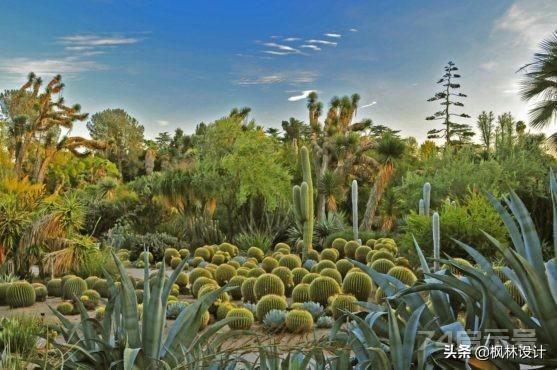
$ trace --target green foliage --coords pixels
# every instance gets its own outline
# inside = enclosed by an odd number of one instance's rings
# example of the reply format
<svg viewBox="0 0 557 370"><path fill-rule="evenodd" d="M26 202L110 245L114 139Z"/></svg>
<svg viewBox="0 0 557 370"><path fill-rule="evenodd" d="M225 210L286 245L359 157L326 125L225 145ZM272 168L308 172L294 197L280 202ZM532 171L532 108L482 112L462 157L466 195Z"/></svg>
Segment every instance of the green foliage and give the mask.
<svg viewBox="0 0 557 370"><path fill-rule="evenodd" d="M258 277L254 285L254 292L256 300L258 301L268 294L272 294L282 296L284 296L285 292L285 286L281 278L274 274L266 273Z"/></svg>
<svg viewBox="0 0 557 370"><path fill-rule="evenodd" d="M274 309L277 310L286 310L287 306L286 299L282 296L271 294L262 297L258 302L256 308L256 315L259 321L263 321L268 312Z"/></svg>
<svg viewBox="0 0 557 370"><path fill-rule="evenodd" d="M354 271L355 272L350 272L346 275L342 284L342 291L347 294L351 294L355 296L358 301L367 301L371 294L372 288L372 281L370 277L366 274L362 272Z"/></svg>
<svg viewBox="0 0 557 370"><path fill-rule="evenodd" d="M74 314L74 307L72 303L67 301L66 301L57 305L56 310L61 314L65 316L69 315Z"/></svg>
<svg viewBox="0 0 557 370"><path fill-rule="evenodd" d="M254 317L251 311L245 308L233 308L227 313L226 318L230 320L229 324L230 329L235 330L246 330L250 329L254 322Z"/></svg>
<svg viewBox="0 0 557 370"><path fill-rule="evenodd" d="M32 285L35 291L36 299L37 302L43 302L45 301L48 294L48 291L46 286L40 283L33 283Z"/></svg>
<svg viewBox="0 0 557 370"><path fill-rule="evenodd" d="M296 255L292 254L290 254L284 256L280 258L279 263L280 266L283 266L288 268L291 270L301 267L302 265L301 259Z"/></svg>
<svg viewBox="0 0 557 370"><path fill-rule="evenodd" d="M237 273L236 274L236 269L232 266L228 264L222 264L217 267L215 274L216 281L222 286L229 282Z"/></svg>
<svg viewBox="0 0 557 370"><path fill-rule="evenodd" d="M311 282L309 290L311 301L318 302L324 306L328 306L328 299L333 296L341 292L341 287L333 278L321 276L317 278Z"/></svg>
<svg viewBox="0 0 557 370"><path fill-rule="evenodd" d="M293 310L286 313L285 324L286 328L291 332L296 333L306 333L312 330L313 324L313 319L312 315L308 312L304 310Z"/></svg>
<svg viewBox="0 0 557 370"><path fill-rule="evenodd" d="M258 279L254 277L250 277L246 279L245 280L241 286L241 290L242 298L244 302L249 302L253 303L257 302L257 300L254 291L254 287L257 280Z"/></svg>
<svg viewBox="0 0 557 370"><path fill-rule="evenodd" d="M7 354L16 354L21 358L27 361L31 361L37 352L37 344L39 336L45 330L41 322L37 317L31 316L17 316L9 318L6 317L0 318L0 352L3 358Z"/></svg>
<svg viewBox="0 0 557 370"><path fill-rule="evenodd" d="M47 287L49 297L50 296L57 297L61 297L62 295L62 279L56 278L49 280L46 285Z"/></svg>
<svg viewBox="0 0 557 370"><path fill-rule="evenodd" d="M417 280L417 278L413 272L409 269L405 267L401 266L395 266L388 271L388 275L393 276L404 284L407 285L413 285Z"/></svg>
<svg viewBox="0 0 557 370"><path fill-rule="evenodd" d="M309 287L310 285L306 283L300 283L293 288L292 293L292 302L298 302L302 303L305 302L310 301L310 294Z"/></svg>
<svg viewBox="0 0 557 370"><path fill-rule="evenodd" d="M381 273L386 274L394 267L395 267L394 263L390 260L384 258L380 258L372 262L370 267L376 271L380 272Z"/></svg>
<svg viewBox="0 0 557 370"><path fill-rule="evenodd" d="M334 299L331 305L332 316L336 319L345 314L344 310L345 311L352 312L356 312L358 309L358 305L357 303L358 299L352 295L346 294L338 294Z"/></svg>
<svg viewBox="0 0 557 370"><path fill-rule="evenodd" d="M82 279L78 277L74 277L65 282L63 288L63 298L68 299L72 299L75 297L80 297L87 288L87 283Z"/></svg>
<svg viewBox="0 0 557 370"><path fill-rule="evenodd" d="M444 203L439 211L440 219L441 251L453 257L464 257L465 254L452 239L465 240L473 245L483 254L494 255L496 250L485 237L482 231L486 232L503 242L508 239L508 234L496 211L492 208L484 197L475 193L469 193L468 197L461 203L452 204L448 202ZM403 240L403 246L408 250L413 248L412 234L416 239L419 245L429 252L433 251L432 228L432 218L413 213L407 217L406 236Z"/></svg>

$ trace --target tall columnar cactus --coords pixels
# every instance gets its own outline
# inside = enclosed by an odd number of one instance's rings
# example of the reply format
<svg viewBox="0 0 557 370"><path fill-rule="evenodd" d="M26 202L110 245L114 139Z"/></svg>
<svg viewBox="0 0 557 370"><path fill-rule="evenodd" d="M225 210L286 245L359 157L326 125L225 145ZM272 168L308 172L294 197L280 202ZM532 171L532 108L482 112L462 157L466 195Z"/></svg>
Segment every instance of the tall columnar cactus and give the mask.
<svg viewBox="0 0 557 370"><path fill-rule="evenodd" d="M432 225L433 247L433 252L435 261L434 264L434 270L435 272L439 270L439 264L438 260L440 257L440 219L439 214L435 211L432 218Z"/></svg>
<svg viewBox="0 0 557 370"><path fill-rule="evenodd" d="M423 200L424 206L423 204L424 210L424 214L429 217L430 210L431 190L431 184L427 181L423 186Z"/></svg>
<svg viewBox="0 0 557 370"><path fill-rule="evenodd" d="M314 212L313 201L313 184L312 180L309 153L306 147L301 147L301 160L303 176L303 181L300 186L296 185L293 188L293 209L296 220L303 230L303 236L302 259L304 262L307 258L308 250L311 248L313 235Z"/></svg>
<svg viewBox="0 0 557 370"><path fill-rule="evenodd" d="M419 204L419 215L425 215L425 204L423 199L424 198L420 199Z"/></svg>
<svg viewBox="0 0 557 370"><path fill-rule="evenodd" d="M356 180L353 180L352 183L351 188L352 210L353 235L353 240L358 241L361 245L361 240L359 240L358 227L358 184Z"/></svg>

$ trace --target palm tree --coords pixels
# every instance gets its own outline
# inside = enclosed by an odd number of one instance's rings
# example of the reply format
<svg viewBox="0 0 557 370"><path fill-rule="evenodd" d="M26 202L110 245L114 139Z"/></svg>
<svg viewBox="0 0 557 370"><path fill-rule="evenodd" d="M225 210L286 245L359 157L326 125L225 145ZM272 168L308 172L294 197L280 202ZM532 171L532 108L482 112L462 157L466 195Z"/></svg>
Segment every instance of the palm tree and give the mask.
<svg viewBox="0 0 557 370"><path fill-rule="evenodd" d="M317 131L319 122L318 121L322 113L323 105L318 99L317 93L313 91L308 95L307 106L309 113L309 120L312 130Z"/></svg>
<svg viewBox="0 0 557 370"><path fill-rule="evenodd" d="M543 128L554 122L557 118L557 31L548 39L542 41L540 45L541 51L534 54L534 61L526 65L521 70L526 70L526 77L522 82L521 95L524 100L538 99L531 110L529 111L530 123L534 128ZM554 143L557 139L556 134L553 134L551 138Z"/></svg>

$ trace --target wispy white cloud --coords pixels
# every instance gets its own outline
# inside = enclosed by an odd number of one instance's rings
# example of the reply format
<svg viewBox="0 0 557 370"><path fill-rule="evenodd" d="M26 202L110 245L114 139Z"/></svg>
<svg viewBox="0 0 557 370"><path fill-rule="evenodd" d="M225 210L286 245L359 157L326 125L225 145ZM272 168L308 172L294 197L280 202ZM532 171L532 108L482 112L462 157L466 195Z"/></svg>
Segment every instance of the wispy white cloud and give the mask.
<svg viewBox="0 0 557 370"><path fill-rule="evenodd" d="M241 85L261 85L274 84L279 83L284 81L284 76L276 74L278 75L267 75L255 77L243 77L235 81L236 84Z"/></svg>
<svg viewBox="0 0 557 370"><path fill-rule="evenodd" d="M288 55L293 54L290 52L284 52L269 50L264 50L263 53L274 55Z"/></svg>
<svg viewBox="0 0 557 370"><path fill-rule="evenodd" d="M321 51L322 49L315 45L307 44L304 44L300 45L301 48L305 48L314 50L315 51Z"/></svg>
<svg viewBox="0 0 557 370"><path fill-rule="evenodd" d="M341 38L342 36L341 34L335 33L326 33L323 35L331 38Z"/></svg>
<svg viewBox="0 0 557 370"><path fill-rule="evenodd" d="M110 46L125 45L134 44L140 42L140 39L132 37L108 36L99 35L91 34L77 34L75 35L65 36L57 39L62 43L73 45L82 46Z"/></svg>
<svg viewBox="0 0 557 370"><path fill-rule="evenodd" d="M42 59L20 58L9 58L0 60L0 71L10 74L25 76L31 71L35 72L37 75L48 76L59 74L64 74L66 78L81 72L97 71L107 69L107 67L94 61L81 59L76 57L67 57L65 58L50 58Z"/></svg>
<svg viewBox="0 0 557 370"><path fill-rule="evenodd" d="M350 28L349 31L352 32L358 32L358 30L354 28Z"/></svg>
<svg viewBox="0 0 557 370"><path fill-rule="evenodd" d="M359 108L361 109L373 106L374 105L378 103L376 101L372 101L371 103L363 105L360 107Z"/></svg>
<svg viewBox="0 0 557 370"><path fill-rule="evenodd" d="M252 75L243 76L231 82L243 86L256 85L268 85L282 83L287 83L292 85L312 83L316 80L317 74L313 71L283 71L268 73L250 74Z"/></svg>
<svg viewBox="0 0 557 370"><path fill-rule="evenodd" d="M291 53L300 53L300 50L287 45L284 45L276 43L271 42L269 43L264 43L265 46L278 49L282 51L285 51Z"/></svg>
<svg viewBox="0 0 557 370"><path fill-rule="evenodd" d="M283 41L288 42L292 42L302 40L298 37L287 37L289 38L284 38Z"/></svg>
<svg viewBox="0 0 557 370"><path fill-rule="evenodd" d="M494 61L488 61L480 64L480 68L487 71L491 71L495 69L497 67L497 63Z"/></svg>
<svg viewBox="0 0 557 370"><path fill-rule="evenodd" d="M299 101L305 99L309 96L310 93L315 92L317 91L315 90L306 90L301 93L302 94L291 96L288 99L288 101L294 102Z"/></svg>
<svg viewBox="0 0 557 370"><path fill-rule="evenodd" d="M155 122L159 125L159 126L164 127L168 126L170 123L169 121L165 120L159 120Z"/></svg>
<svg viewBox="0 0 557 370"><path fill-rule="evenodd" d="M335 46L339 44L336 42L329 41L325 40L315 39L309 39L311 40L306 40L307 43L314 44L318 44Z"/></svg>

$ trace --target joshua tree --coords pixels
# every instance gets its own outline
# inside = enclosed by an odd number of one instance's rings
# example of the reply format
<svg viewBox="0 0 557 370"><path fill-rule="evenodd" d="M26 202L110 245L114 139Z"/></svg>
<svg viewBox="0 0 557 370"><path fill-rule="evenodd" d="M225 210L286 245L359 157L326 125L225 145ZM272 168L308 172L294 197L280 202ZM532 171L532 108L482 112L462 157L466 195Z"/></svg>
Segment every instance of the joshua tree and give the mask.
<svg viewBox="0 0 557 370"><path fill-rule="evenodd" d="M521 68L527 72L522 85L521 95L524 100L539 99L529 112L530 120L530 124L535 128L543 128L556 121L557 117L557 31L551 37L543 41L540 45L541 50L534 55L534 61ZM554 147L557 140L557 135L553 134L549 139Z"/></svg>
<svg viewBox="0 0 557 370"><path fill-rule="evenodd" d="M477 122L477 126L480 131L482 141L484 146L485 146L486 152L489 152L490 150L495 128L494 123L494 115L492 111L488 113L484 111L478 116Z"/></svg>
<svg viewBox="0 0 557 370"><path fill-rule="evenodd" d="M461 124L451 121L452 117L471 118L465 113L453 113L450 106L459 107L465 106L462 102L456 100L456 98L464 98L468 96L460 92L455 92L462 86L454 81L462 76L455 72L459 70L451 60L444 68L444 74L436 83L443 85L443 90L437 93L427 101L429 102L440 101L442 109L434 113L432 116L426 117L426 120L443 120L444 128L440 129L432 129L428 131L428 138L436 139L437 138L445 138L447 145L452 145L452 137L458 137L458 141L463 142L468 140L474 133L469 125Z"/></svg>

